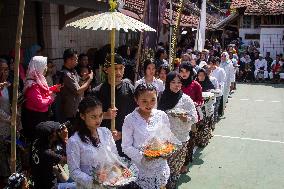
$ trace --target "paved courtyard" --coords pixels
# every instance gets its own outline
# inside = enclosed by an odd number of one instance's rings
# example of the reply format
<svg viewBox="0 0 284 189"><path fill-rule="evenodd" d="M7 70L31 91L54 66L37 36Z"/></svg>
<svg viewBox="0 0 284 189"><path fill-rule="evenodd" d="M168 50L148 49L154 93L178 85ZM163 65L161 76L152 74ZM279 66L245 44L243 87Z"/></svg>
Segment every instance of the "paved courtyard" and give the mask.
<svg viewBox="0 0 284 189"><path fill-rule="evenodd" d="M238 84L238 89L230 100L225 114L225 118L218 123L214 132L215 137L211 139L211 143L204 149L197 149L195 155L193 164L190 168L190 172L186 175L182 175L178 189L279 189L284 188L284 85L254 84Z"/></svg>

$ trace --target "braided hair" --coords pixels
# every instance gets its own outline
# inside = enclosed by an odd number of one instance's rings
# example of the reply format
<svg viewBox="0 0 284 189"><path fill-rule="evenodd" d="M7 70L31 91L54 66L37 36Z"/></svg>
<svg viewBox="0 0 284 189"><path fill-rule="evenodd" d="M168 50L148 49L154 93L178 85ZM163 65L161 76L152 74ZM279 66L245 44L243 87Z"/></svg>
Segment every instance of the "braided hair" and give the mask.
<svg viewBox="0 0 284 189"><path fill-rule="evenodd" d="M90 142L96 147L98 146L99 140L99 139L92 136L91 132L85 123L85 122L80 116L80 114L84 114L89 112L94 109L98 107L102 107L102 103L96 98L92 96L87 96L81 101L78 108L79 110L79 114L77 114L77 124L75 129L78 133L79 136L82 141L82 142L86 143Z"/></svg>
<svg viewBox="0 0 284 189"><path fill-rule="evenodd" d="M136 88L134 94L135 99L139 99L137 98L142 94L147 91L155 91L157 94L157 90L155 86L151 84L147 84L143 83L141 84L139 84Z"/></svg>

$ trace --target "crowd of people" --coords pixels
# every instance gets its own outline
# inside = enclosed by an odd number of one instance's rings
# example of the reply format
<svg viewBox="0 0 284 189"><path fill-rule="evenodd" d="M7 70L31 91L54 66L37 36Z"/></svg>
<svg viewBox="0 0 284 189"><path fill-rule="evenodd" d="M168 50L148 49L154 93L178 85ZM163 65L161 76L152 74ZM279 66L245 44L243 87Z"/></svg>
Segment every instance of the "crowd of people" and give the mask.
<svg viewBox="0 0 284 189"><path fill-rule="evenodd" d="M176 188L180 175L188 172L188 166L193 160L194 147L204 147L208 144L217 123L223 115L228 101L236 87L236 81L251 81L271 78L276 82L280 81L284 68L283 55L277 55L276 60L271 59L268 54L264 57L256 51L247 50L239 54L233 46L222 52L218 49L205 50L201 52L185 49L178 52L178 57L173 62L172 70L168 62L167 50L161 43L154 58L143 61L142 74L139 80L135 81L135 58L137 51L125 46L118 48L115 58L115 83L116 101L115 108L111 108L111 56L107 54L102 58L103 72L104 77L99 73L97 67L90 62L91 58L86 54L78 54L72 49L65 49L63 56L63 68L57 72L54 65L48 58L43 56L41 48L37 46L31 49L30 56L26 59L21 58L20 69L20 82L19 91L22 95L18 103L19 109L17 125L17 169L18 173L11 174L10 167L10 135L13 74L13 53L0 58L0 164L0 187L48 189L56 187L61 188L102 188L99 184L94 182L91 171L92 167L100 165L101 159L99 155L101 147L118 156L126 158L136 165L139 171L137 181L119 188L139 188L143 189ZM164 129L168 128L181 143L180 147L167 158L146 158L142 153L142 148L149 135L162 124ZM115 119L115 130L111 130L111 119Z"/></svg>

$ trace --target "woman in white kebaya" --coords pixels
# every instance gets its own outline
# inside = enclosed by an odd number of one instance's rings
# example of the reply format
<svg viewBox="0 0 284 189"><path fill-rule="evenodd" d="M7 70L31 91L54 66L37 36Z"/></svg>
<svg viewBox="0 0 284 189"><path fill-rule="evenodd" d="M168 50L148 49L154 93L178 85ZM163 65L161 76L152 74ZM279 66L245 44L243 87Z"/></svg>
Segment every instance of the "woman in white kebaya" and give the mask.
<svg viewBox="0 0 284 189"><path fill-rule="evenodd" d="M188 150L189 134L192 125L198 121L198 117L194 103L190 97L182 92L181 88L182 86L181 78L178 72L170 72L167 76L166 81L165 90L161 96L161 98L158 104L158 109L165 111L169 117L171 130L177 139L182 143L182 147L178 150L168 159L168 163L171 171L170 178L167 185L167 189L175 189L177 186L177 182L179 178L181 169L185 162L185 160Z"/></svg>

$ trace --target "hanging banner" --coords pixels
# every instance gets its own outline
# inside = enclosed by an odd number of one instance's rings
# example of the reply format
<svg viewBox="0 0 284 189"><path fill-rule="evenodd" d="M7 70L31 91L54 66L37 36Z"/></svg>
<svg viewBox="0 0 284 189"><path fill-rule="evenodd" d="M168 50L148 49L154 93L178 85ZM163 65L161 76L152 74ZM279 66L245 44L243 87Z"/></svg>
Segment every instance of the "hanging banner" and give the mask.
<svg viewBox="0 0 284 189"><path fill-rule="evenodd" d="M200 21L198 27L197 33L196 35L195 48L193 49L201 51L204 49L205 41L206 24L206 0L203 0L202 3L201 8Z"/></svg>

